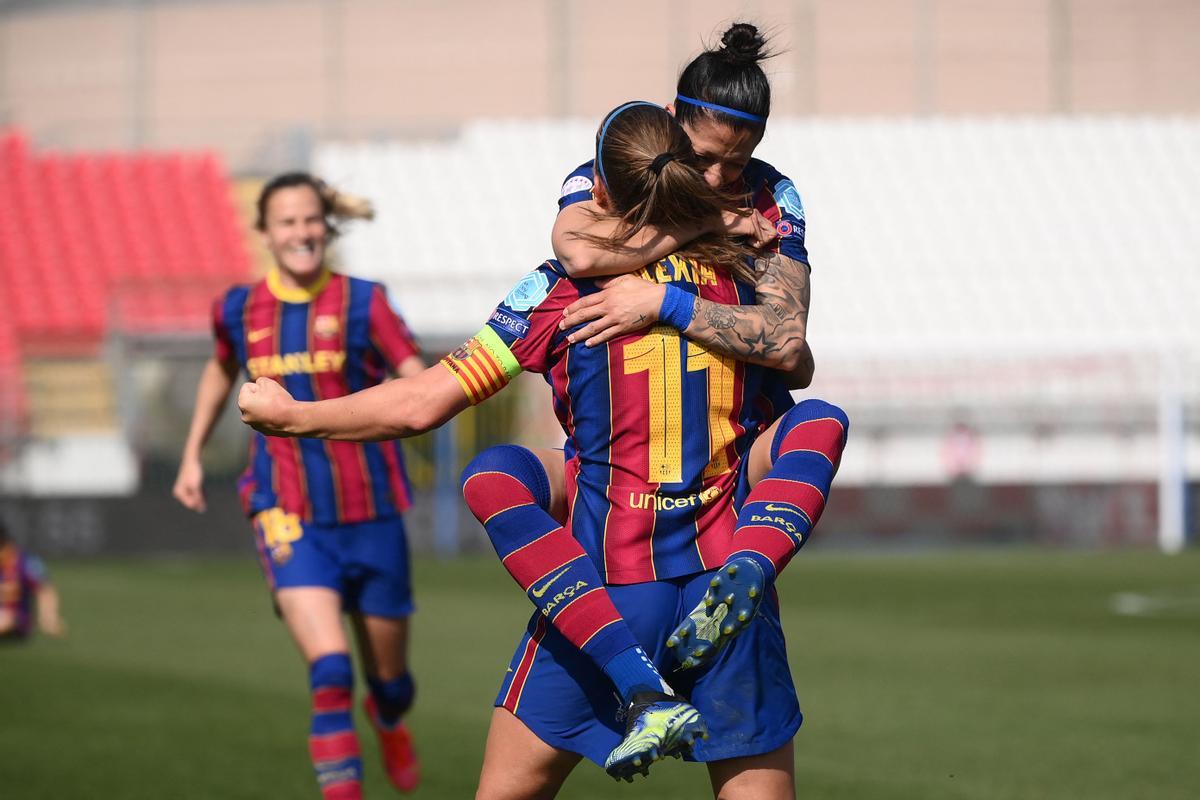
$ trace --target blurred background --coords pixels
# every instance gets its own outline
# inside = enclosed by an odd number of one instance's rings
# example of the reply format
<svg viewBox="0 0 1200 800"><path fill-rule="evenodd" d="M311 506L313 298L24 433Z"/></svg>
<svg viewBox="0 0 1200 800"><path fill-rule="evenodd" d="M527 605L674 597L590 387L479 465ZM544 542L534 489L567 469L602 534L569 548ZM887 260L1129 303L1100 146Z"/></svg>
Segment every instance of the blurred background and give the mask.
<svg viewBox="0 0 1200 800"><path fill-rule="evenodd" d="M0 393L0 509L17 539L64 567L64 611L92 607L95 642L125 642L112 618L179 583L221 595L228 563L241 565L236 592L263 615L248 636L273 636L298 712L301 674L265 607L232 482L244 464L246 437L233 409L206 450L208 514L191 515L169 497L201 366L212 350L208 307L224 286L257 278L269 266L250 226L254 197L266 177L303 168L376 203L377 221L349 227L336 249L343 270L383 281L432 361L476 331L518 277L546 258L560 181L592 154L595 126L605 111L630 98L670 101L679 69L734 20L749 19L773 34L773 113L758 155L792 178L805 201L815 294L809 332L818 368L811 391L846 408L854 428L826 515L803 564L808 636L847 657L803 666L832 723L800 768L827 797L1150 797L1111 781L1125 757L1157 797L1185 797L1198 762L1194 685L1200 573L1187 545L1200 529L1200 5L1196 0L605 0L0 0ZM408 521L413 545L447 584L417 585L442 609L443 592L488 581L519 616L522 602L488 561L449 557L491 550L459 499L457 472L478 449L496 442L561 445L543 381L523 376L510 390L406 448L418 502ZM1074 700L1025 754L978 746L956 765L932 759L940 781L880 782L930 763L910 730L888 727L942 702L954 681L929 670L932 657L963 676L1008 668L981 701L970 684L953 700L983 718L1002 700L1035 716ZM952 661L981 642L949 635L1038 618L1049 627L976 651L978 664ZM909 630L887 646L898 661L849 683L873 646L922 614L947 637ZM1127 732L1143 725L1144 740L1115 739L1057 760L1046 754L1085 728ZM936 684L897 707L881 687L907 664ZM1088 716L1138 681L1157 687L1118 719ZM836 768L864 739L888 757L854 777ZM452 673L458 686L479 686L479 723L495 683L492 663L482 677ZM178 678L206 659L171 649L158 668ZM1092 759L1111 759L1086 782L1046 789ZM1011 780L1004 758L1037 761L1042 779ZM1120 629L1122 616L1155 616L1156 633ZM1099 634L1079 650L1052 649L1083 629ZM940 723L939 749L962 746L961 730ZM1031 616L1006 620L1015 584ZM1154 676L1146 664L1169 650L1173 666ZM1022 694L1023 679L1054 687L1049 694ZM104 594L115 585L143 586L148 595ZM1058 662L1004 662L1015 650ZM216 657L213 672L255 671ZM866 615L847 619L842 592ZM177 630L214 635L196 619ZM1098 668L1099 654L1129 659ZM960 762L978 765L974 786Z"/></svg>
<svg viewBox="0 0 1200 800"><path fill-rule="evenodd" d="M432 359L473 333L518 276L550 254L548 239L559 181L590 155L597 118L628 97L669 101L678 69L735 18L749 17L774 34L772 121L758 153L793 178L807 205L815 290L810 334L819 369L811 392L843 404L856 426L820 536L829 547L1026 542L1179 547L1196 527L1200 385L1200 229L1192 215L1200 200L1200 3L1183 0L798 0L794 2L512 2L8 0L0 3L0 301L9 312L0 322L0 486L17 532L49 554L186 550L244 545L231 480L242 464L245 434L231 414L207 453L212 512L204 519L185 514L168 497L200 364L211 350L207 304L226 285L258 276L267 266L248 221L261 180L284 169L308 169L377 203L378 222L351 229L338 250L344 269L384 281ZM412 525L417 545L447 553L480 546L478 531L458 514L453 483L464 458L492 441L562 442L538 379L408 449L426 523ZM439 488L446 494L440 513L429 516Z"/></svg>

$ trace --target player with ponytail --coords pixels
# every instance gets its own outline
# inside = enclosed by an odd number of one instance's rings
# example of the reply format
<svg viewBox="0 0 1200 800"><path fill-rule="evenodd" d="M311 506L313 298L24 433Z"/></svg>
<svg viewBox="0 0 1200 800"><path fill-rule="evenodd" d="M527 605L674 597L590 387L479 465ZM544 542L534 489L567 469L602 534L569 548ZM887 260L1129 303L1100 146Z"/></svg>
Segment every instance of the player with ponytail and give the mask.
<svg viewBox="0 0 1200 800"><path fill-rule="evenodd" d="M238 398L244 421L270 435L370 441L417 435L497 393L524 369L546 375L568 443L564 482L550 485L539 462L521 448L492 448L464 470L464 496L487 530L504 566L536 606L497 696L477 798L540 798L553 796L583 756L603 765L615 777L628 779L668 754L707 762L716 795L731 799L792 797L792 739L801 721L774 598L739 619L738 635L720 643L719 661L680 673L667 642L688 610L698 606L737 547L736 507L750 492L753 464L769 460L779 412L765 393L770 369L718 356L664 324L590 348L571 342L558 323L565 308L599 291L595 279L571 279L557 261L548 261L519 280L477 335L424 372L345 397L313 403L296 401L273 380L244 385ZM735 207L727 194L706 185L677 123L660 107L641 101L619 106L603 118L596 140L596 214L622 220L626 229L663 225L682 214L718 215ZM681 251L714 259L709 265L676 254L642 271L642 278L670 287L671 309L664 315L680 325L700 302L731 306L752 300L755 286L733 277L753 250L718 233ZM745 550L763 547L781 568L783 549L766 531ZM620 229L593 242L601 250L620 251L628 242ZM770 590L759 581L757 597Z"/></svg>
<svg viewBox="0 0 1200 800"><path fill-rule="evenodd" d="M325 800L355 800L362 797L361 756L352 716L353 667L342 614L350 615L366 676L365 711L378 735L389 780L401 791L415 790L420 774L409 734L401 719L413 703L414 683L408 668L408 618L412 611L407 540L402 515L411 501L400 448L396 442L359 444L278 438L256 433L252 438L248 466L238 483L245 511L251 519L261 565L276 608L307 665L312 709L308 750ZM370 202L338 192L310 174L297 172L280 175L266 183L258 199L256 226L276 264L260 282L230 289L213 304L214 353L203 372L173 494L187 509L205 511L200 455L239 373L285 386L296 396L311 400L338 397L382 382L389 372L401 376L417 374L425 368L414 340L379 284L335 273L327 266L327 249L342 221L373 218Z"/></svg>
<svg viewBox="0 0 1200 800"><path fill-rule="evenodd" d="M614 277L567 308L560 326L570 342L596 346L659 322L670 326L712 353L775 369L763 383L761 402L781 418L762 440L779 436L781 447L760 446L746 462L749 486L819 452L823 462L800 464L800 475L813 485L812 497L784 497L792 485L786 478L767 483L748 499L739 522L746 535L713 588L667 639L680 667L693 670L706 664L753 621L765 590L819 520L844 444L848 422L839 408L810 399L793 408L787 389L808 386L814 366L807 339L809 292L804 210L792 181L751 155L764 134L771 107L770 84L759 63L770 56L765 39L752 24L737 23L723 34L721 46L701 53L681 73L671 111L691 140L686 148L676 143L641 152L623 152L619 162L631 180L615 181L604 161L604 147L621 148L625 143L605 127L616 111L600 126L596 156L564 181L552 243L566 272L580 276L618 275L649 266L638 276ZM464 476L464 496L501 554L537 516L536 530L550 530L563 519L564 462L560 452L504 445L482 452ZM718 233L741 235L752 245L770 245L754 263L755 298L731 306L692 295L665 281L647 281L656 263L674 251L704 251ZM695 172L678 168L684 161L701 171L705 185L685 189L698 203L718 195L725 201L705 210L684 206L651 225L641 209L653 198L654 178ZM545 506L520 518L487 517L487 497L498 492L533 492L545 486ZM790 743L760 757L770 760L780 785L791 780ZM612 207L612 189L618 182L637 187L641 202L624 202L619 213ZM699 255L699 262L721 263L741 275L745 262L734 265L710 249ZM783 500L796 501L792 520L764 510L784 507ZM612 678L615 670L599 661L592 643L580 648ZM713 627L714 607L728 609L728 620ZM714 767L714 783L726 771Z"/></svg>

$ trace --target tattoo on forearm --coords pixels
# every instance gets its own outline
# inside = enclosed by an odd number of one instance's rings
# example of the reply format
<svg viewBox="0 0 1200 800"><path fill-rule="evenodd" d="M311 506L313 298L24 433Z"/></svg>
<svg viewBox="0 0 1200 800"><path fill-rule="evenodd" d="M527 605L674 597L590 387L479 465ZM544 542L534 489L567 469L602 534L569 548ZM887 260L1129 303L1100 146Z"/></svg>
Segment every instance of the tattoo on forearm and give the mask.
<svg viewBox="0 0 1200 800"><path fill-rule="evenodd" d="M731 309L732 307L706 301L701 301L696 304L699 308L700 302L704 302L704 321L715 330L727 330L735 326L736 319Z"/></svg>
<svg viewBox="0 0 1200 800"><path fill-rule="evenodd" d="M701 299L696 302L693 320L686 332L687 337L715 351L742 360L774 367L790 363L800 356L806 337L807 317L810 299L809 269L806 265L772 254L758 259L755 264L757 305L749 306L724 305Z"/></svg>

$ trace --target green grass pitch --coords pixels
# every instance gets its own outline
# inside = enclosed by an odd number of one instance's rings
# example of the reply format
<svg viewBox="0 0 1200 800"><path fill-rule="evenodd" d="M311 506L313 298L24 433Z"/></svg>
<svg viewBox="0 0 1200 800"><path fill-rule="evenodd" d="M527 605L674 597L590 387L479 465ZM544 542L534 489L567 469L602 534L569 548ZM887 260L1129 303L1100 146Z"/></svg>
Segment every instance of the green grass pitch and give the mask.
<svg viewBox="0 0 1200 800"><path fill-rule="evenodd" d="M814 547L792 564L780 585L792 664L807 720L796 740L798 795L825 798L1195 798L1200 782L1200 553L1171 558L1149 553L1076 553L1019 551L873 556L827 554ZM0 796L7 798L316 798L306 757L307 705L305 672L281 625L274 619L253 559L224 561L65 563L53 566L71 636L0 647ZM480 557L447 563L421 559L414 570L419 604L412 643L419 701L410 720L423 758L425 780L419 798L473 797L490 706L529 608L494 559ZM561 795L566 798L701 798L710 796L703 767L670 761L633 786L615 785L594 764L581 764ZM395 796L381 776L375 744L359 715L369 797Z"/></svg>

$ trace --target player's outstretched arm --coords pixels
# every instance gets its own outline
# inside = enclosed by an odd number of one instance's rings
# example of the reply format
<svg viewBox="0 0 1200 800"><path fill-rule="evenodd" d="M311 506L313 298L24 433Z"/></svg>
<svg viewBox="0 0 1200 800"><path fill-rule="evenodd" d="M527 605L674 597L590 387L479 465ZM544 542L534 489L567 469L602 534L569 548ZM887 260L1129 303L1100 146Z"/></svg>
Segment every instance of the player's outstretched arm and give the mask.
<svg viewBox="0 0 1200 800"><path fill-rule="evenodd" d="M242 385L238 401L244 423L268 435L361 441L375 441L409 437L436 428L466 408L470 403L463 389L447 369L439 364L428 368L413 377L399 378L343 397L313 402L297 401L275 380L264 378Z"/></svg>
<svg viewBox="0 0 1200 800"><path fill-rule="evenodd" d="M772 254L756 260L756 305L724 305L696 297L689 322L676 321L684 335L713 352L788 372L791 388L805 388L811 380L814 363L806 338L810 294L808 265L779 254ZM583 324L567 338L572 342L582 341L591 346L646 327L662 319L670 324L673 320L661 314L668 286L650 282L635 276L622 276L608 281L601 291L581 298L566 309L559 327L565 330Z"/></svg>
<svg viewBox="0 0 1200 800"><path fill-rule="evenodd" d="M777 236L774 226L756 210L744 215L729 210L710 220L671 228L647 226L635 234L618 250L607 250L579 234L608 238L620 232L622 224L616 217L605 215L603 209L593 200L574 203L562 209L556 218L552 233L552 246L556 257L571 278L590 278L619 275L632 272L662 259L703 235L721 233L733 236L746 236L754 247L763 247Z"/></svg>

